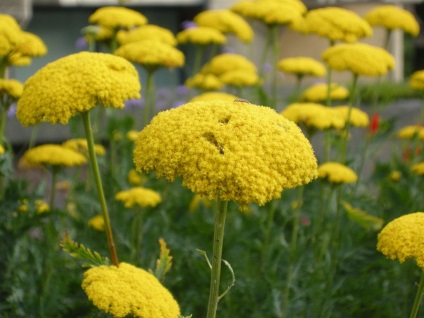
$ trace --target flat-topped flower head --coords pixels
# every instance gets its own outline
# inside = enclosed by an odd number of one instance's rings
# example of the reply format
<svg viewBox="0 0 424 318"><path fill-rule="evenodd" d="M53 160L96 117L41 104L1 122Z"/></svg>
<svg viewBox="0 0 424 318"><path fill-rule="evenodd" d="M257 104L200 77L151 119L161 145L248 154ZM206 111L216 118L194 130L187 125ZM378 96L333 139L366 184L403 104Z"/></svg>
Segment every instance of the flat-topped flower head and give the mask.
<svg viewBox="0 0 424 318"><path fill-rule="evenodd" d="M369 124L369 115L360 109L355 107L343 106L336 106L338 107L333 107L330 109L334 112L335 112L347 122L348 116L350 116L349 120L351 126L356 127L367 127ZM350 111L350 115L349 114Z"/></svg>
<svg viewBox="0 0 424 318"><path fill-rule="evenodd" d="M419 162L421 163L418 163L412 166L411 170L416 174L422 176L424 176L424 162Z"/></svg>
<svg viewBox="0 0 424 318"><path fill-rule="evenodd" d="M261 205L275 198L279 198L282 190L295 187L309 182L316 177L317 162L310 144L297 125L277 113L269 107L254 105L244 101L229 102L220 100L191 102L177 108L159 113L139 134L134 152L134 162L138 170L147 172L154 171L158 177L164 177L171 181L181 176L184 186L194 192L212 199L220 198L225 201L233 201L243 206L255 202Z"/></svg>
<svg viewBox="0 0 424 318"><path fill-rule="evenodd" d="M201 71L203 73L210 73L218 76L230 71L241 70L250 73L257 73L257 68L254 63L242 55L234 53L223 53L214 57L205 65L203 67Z"/></svg>
<svg viewBox="0 0 424 318"><path fill-rule="evenodd" d="M194 17L194 21L198 26L202 26L214 28L218 30L224 34L233 34L237 37L242 41L246 43L250 43L253 39L254 34L252 29L248 23L239 15L229 10L222 9L220 10L207 10L200 13Z"/></svg>
<svg viewBox="0 0 424 318"><path fill-rule="evenodd" d="M218 30L214 28L202 26L197 26L199 27L194 27L183 30L177 33L176 37L179 44L183 44L190 43L200 45L217 44L219 45L227 43L227 39L223 33Z"/></svg>
<svg viewBox="0 0 424 318"><path fill-rule="evenodd" d="M157 278L150 273L140 268L122 262L118 266L100 266L91 268L84 273L84 278L82 284L82 288L91 302L99 309L115 317L121 318L130 316L141 318L180 318L180 308L170 292L161 284Z"/></svg>
<svg viewBox="0 0 424 318"><path fill-rule="evenodd" d="M224 84L217 76L213 74L206 74L198 73L191 77L186 80L185 83L186 86L189 87L197 88L205 90L217 90L223 87L225 85Z"/></svg>
<svg viewBox="0 0 424 318"><path fill-rule="evenodd" d="M416 125L410 125L402 128L397 132L397 137L401 139L407 139L411 140L416 138L419 140L424 140L424 126Z"/></svg>
<svg viewBox="0 0 424 318"><path fill-rule="evenodd" d="M132 42L119 47L115 52L115 54L135 63L139 64L148 69L156 69L161 67L172 68L184 66L185 58L183 53L171 45L155 40L143 40L145 41Z"/></svg>
<svg viewBox="0 0 424 318"><path fill-rule="evenodd" d="M320 130L331 129L341 129L345 126L346 120L342 118L339 114L335 112L329 107L314 103L295 103L287 106L281 113L286 118L293 121L298 124L302 124L309 128L312 128Z"/></svg>
<svg viewBox="0 0 424 318"><path fill-rule="evenodd" d="M300 100L310 102L322 102L327 100L328 86L326 83L318 83L311 86L304 90L300 97ZM330 94L332 100L346 100L349 96L349 90L343 86L335 83L331 83Z"/></svg>
<svg viewBox="0 0 424 318"><path fill-rule="evenodd" d="M0 14L0 56L6 56L10 54L14 49L16 47L23 42L22 33L20 26L12 16L4 14Z"/></svg>
<svg viewBox="0 0 424 318"><path fill-rule="evenodd" d="M68 148L88 156L88 144L86 139L80 138L76 138L65 141L62 145L63 147ZM95 144L94 147L94 151L96 155L102 156L104 155L106 151L104 147L100 144Z"/></svg>
<svg viewBox="0 0 424 318"><path fill-rule="evenodd" d="M198 95L194 97L190 100L190 102L197 101L204 101L215 100L234 101L240 98L236 96L235 95L223 92L207 92Z"/></svg>
<svg viewBox="0 0 424 318"><path fill-rule="evenodd" d="M46 144L40 146L34 147L26 151L23 157L23 160L28 167L35 166L62 166L69 167L82 165L87 162L87 158L81 154L73 150L64 147L60 145L52 144Z"/></svg>
<svg viewBox="0 0 424 318"><path fill-rule="evenodd" d="M325 50L322 55L322 59L327 63L330 68L339 71L349 71L356 75L373 76L380 76L384 75L395 67L395 59L391 54L382 48L363 43L347 43L345 44L339 44L331 47Z"/></svg>
<svg viewBox="0 0 424 318"><path fill-rule="evenodd" d="M109 54L101 53L82 52L67 56L46 65L29 78L24 86L24 91L17 105L17 119L25 126L33 125L45 121L55 124L59 123L64 124L68 123L69 119L79 113L88 111L99 104L105 107L123 108L126 100L140 97L140 84L137 71L131 63L120 57Z"/></svg>
<svg viewBox="0 0 424 318"><path fill-rule="evenodd" d="M424 70L420 70L415 72L411 75L409 83L410 87L416 90L419 90L424 91Z"/></svg>
<svg viewBox="0 0 424 318"><path fill-rule="evenodd" d="M346 166L340 163L336 162L328 162L321 164L318 168L318 172L319 178L326 180L331 183L335 184L348 183L353 183L357 181L357 175L353 170Z"/></svg>
<svg viewBox="0 0 424 318"><path fill-rule="evenodd" d="M293 57L291 58L287 58L281 59L278 63L278 69L282 71L282 72L300 75L308 75L318 77L322 77L326 74L326 70L324 65L320 62L312 58L308 57Z"/></svg>
<svg viewBox="0 0 424 318"><path fill-rule="evenodd" d="M352 11L338 7L325 7L310 10L306 15L304 22L306 26L304 29L307 33L312 33L322 37L328 38L332 42L340 41L352 43L357 41L362 38L372 36L372 29L368 22Z"/></svg>
<svg viewBox="0 0 424 318"><path fill-rule="evenodd" d="M147 24L139 27L135 29L128 30L122 30L117 33L118 42L122 45L130 43L135 42L146 40L157 40L166 44L173 46L177 45L177 41L173 33L169 30L160 26L155 25L151 24Z"/></svg>
<svg viewBox="0 0 424 318"><path fill-rule="evenodd" d="M154 207L161 203L162 199L159 193L153 190L147 188L139 187L135 187L128 190L118 192L115 196L115 199L124 203L125 208L130 208L136 206L143 207Z"/></svg>
<svg viewBox="0 0 424 318"><path fill-rule="evenodd" d="M115 6L106 6L98 9L89 17L89 21L91 24L95 24L112 29L118 29L122 28L126 29L147 24L147 19L144 15L137 11L128 8Z"/></svg>
<svg viewBox="0 0 424 318"><path fill-rule="evenodd" d="M397 259L401 263L408 259L414 259L419 267L424 268L424 249L422 248L424 244L424 212L414 212L416 213L407 214L395 219L386 225L378 235L377 250L379 251L387 257L393 260Z"/></svg>
<svg viewBox="0 0 424 318"><path fill-rule="evenodd" d="M22 31L21 34L22 38L22 42L15 48L15 51L19 53L23 56L33 57L37 57L44 56L47 52L47 48L45 44L41 38L33 33Z"/></svg>
<svg viewBox="0 0 424 318"><path fill-rule="evenodd" d="M261 80L256 72L250 72L242 70L232 70L234 71L229 71L224 73L219 76L220 81L225 84L228 85L237 87L252 86L257 85L261 83Z"/></svg>
<svg viewBox="0 0 424 318"><path fill-rule="evenodd" d="M23 84L17 80L11 79L0 79L0 99L4 99L15 100L19 99L22 94L23 90Z"/></svg>
<svg viewBox="0 0 424 318"><path fill-rule="evenodd" d="M411 34L412 36L416 36L419 34L420 28L419 24L416 19L412 13L400 7L393 5L382 5L374 8L367 12L364 18L371 26L380 26L390 30L400 29L407 33Z"/></svg>

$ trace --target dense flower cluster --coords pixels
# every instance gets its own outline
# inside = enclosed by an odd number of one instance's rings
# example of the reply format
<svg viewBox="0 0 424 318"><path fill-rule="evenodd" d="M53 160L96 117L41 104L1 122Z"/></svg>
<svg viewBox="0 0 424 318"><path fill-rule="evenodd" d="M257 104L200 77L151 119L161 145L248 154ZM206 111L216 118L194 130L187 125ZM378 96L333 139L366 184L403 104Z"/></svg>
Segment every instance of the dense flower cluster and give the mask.
<svg viewBox="0 0 424 318"><path fill-rule="evenodd" d="M355 42L364 37L368 37L372 35L372 30L367 21L366 21L355 13L347 9L336 7L325 7L308 11L304 21L304 26L303 31L307 33L313 33L323 37L327 38L332 42L340 41L345 42Z"/></svg>
<svg viewBox="0 0 424 318"><path fill-rule="evenodd" d="M397 137L398 137L402 139L412 139L417 138L420 140L424 140L424 126L416 125L410 125L402 128L397 132Z"/></svg>
<svg viewBox="0 0 424 318"><path fill-rule="evenodd" d="M347 44L341 44L333 46L325 50L322 55L322 59L326 62L330 68L339 71L351 71L354 75L377 76L384 75L395 67L395 60L393 56L385 50L381 48L364 43L349 43Z"/></svg>
<svg viewBox="0 0 424 318"><path fill-rule="evenodd" d="M291 188L309 182L316 177L317 162L310 144L296 125L268 107L253 105L243 101L230 102L215 100L192 102L171 110L159 113L139 134L134 152L134 162L137 169L145 172L154 171L159 176L172 181L181 176L184 185L194 192L212 199L218 197L223 200L236 202L242 205L254 202L262 205L274 198L280 197L282 189Z"/></svg>
<svg viewBox="0 0 424 318"><path fill-rule="evenodd" d="M285 73L289 73L301 75L309 75L317 77L321 77L326 74L326 70L324 65L318 61L312 58L308 57L294 57L292 58L287 58L281 59L278 63L278 68Z"/></svg>
<svg viewBox="0 0 424 318"><path fill-rule="evenodd" d="M180 309L178 304L168 290L149 272L126 263L120 263L119 267L115 266L102 266L91 268L84 273L84 278L82 284L83 289L92 303L101 310L116 317L125 317L129 315L140 318L178 318L180 315Z"/></svg>
<svg viewBox="0 0 424 318"><path fill-rule="evenodd" d="M340 163L336 162L328 162L321 164L318 168L318 174L319 178L324 179L332 183L338 184L343 183L352 183L357 181L357 175L353 170L346 166Z"/></svg>
<svg viewBox="0 0 424 318"><path fill-rule="evenodd" d="M147 68L154 68L152 69L163 67L172 68L184 66L185 58L183 53L171 45L155 40L143 40L145 41L132 42L119 47L115 52L115 54L124 58L132 62L137 63Z"/></svg>
<svg viewBox="0 0 424 318"><path fill-rule="evenodd" d="M134 42L142 41L147 40L157 40L163 43L173 46L177 45L177 41L173 33L169 30L165 28L155 25L151 24L147 24L139 27L135 29L128 30L122 30L117 33L118 42L122 45Z"/></svg>
<svg viewBox="0 0 424 318"><path fill-rule="evenodd" d="M326 100L328 92L328 85L325 83L318 83L311 86L304 90L299 99L303 101L314 102L321 102ZM332 83L330 89L330 95L332 100L343 100L349 97L349 90L344 87L336 83Z"/></svg>
<svg viewBox="0 0 424 318"><path fill-rule="evenodd" d="M87 140L82 138L74 138L76 139L72 139L65 141L62 145L63 147L68 148L88 156L88 147ZM104 147L100 144L95 144L94 146L94 150L96 154L100 156L104 155L106 151Z"/></svg>
<svg viewBox="0 0 424 318"><path fill-rule="evenodd" d="M200 94L194 97L189 102L198 101L217 100L233 101L237 99L240 99L236 96L228 93L222 92L205 92L207 93Z"/></svg>
<svg viewBox="0 0 424 318"><path fill-rule="evenodd" d="M207 10L200 13L194 17L194 22L201 26L209 27L214 28L225 34L233 34L237 36L242 42L248 43L253 40L253 31L249 24L240 16L232 11L222 9L224 10Z"/></svg>
<svg viewBox="0 0 424 318"><path fill-rule="evenodd" d="M295 103L291 104L280 113L288 119L293 121L299 124L303 124L309 128L312 128L320 130L335 128L336 129L341 129L345 126L346 120L331 108L319 104L313 103Z"/></svg>
<svg viewBox="0 0 424 318"><path fill-rule="evenodd" d="M186 80L185 83L186 86L189 87L197 88L205 90L217 90L223 87L224 83L215 75L211 74L206 74L198 73L191 77Z"/></svg>
<svg viewBox="0 0 424 318"><path fill-rule="evenodd" d="M24 91L17 105L17 118L25 126L32 125L43 121L66 124L70 118L81 112L89 111L98 104L108 107L122 108L126 100L140 97L140 84L137 72L133 65L124 59L110 54L82 52L70 55L50 63L36 72L33 76L28 79L24 86Z"/></svg>
<svg viewBox="0 0 424 318"><path fill-rule="evenodd" d="M89 226L98 231L104 231L105 229L105 224L103 216L100 214L99 214L89 219L88 223L88 227Z"/></svg>
<svg viewBox="0 0 424 318"><path fill-rule="evenodd" d="M67 167L83 165L87 162L87 159L81 154L75 151L56 144L45 144L40 146L34 147L26 151L23 157L23 160L28 167L35 166L41 166L49 165L58 166L67 166Z"/></svg>
<svg viewBox="0 0 424 318"><path fill-rule="evenodd" d="M0 79L0 96L3 100L7 99L16 100L22 95L23 89L23 84L20 82L16 80L12 79Z"/></svg>
<svg viewBox="0 0 424 318"><path fill-rule="evenodd" d="M393 5L382 5L374 8L367 13L364 18L370 25L375 26L381 26L389 30L400 29L409 34L416 36L419 34L420 28L419 24L412 13L400 7Z"/></svg>
<svg viewBox="0 0 424 318"><path fill-rule="evenodd" d="M219 44L219 45L227 43L227 39L223 33L218 30L214 28L208 27L200 26L198 27L188 28L177 33L176 37L179 44L193 43L198 45Z"/></svg>
<svg viewBox="0 0 424 318"><path fill-rule="evenodd" d="M345 121L347 121L349 115L349 121L351 126L358 127L365 127L369 125L369 118L368 114L358 108L346 106L339 106L331 108L333 111L338 113L344 120ZM350 111L350 116L349 114Z"/></svg>
<svg viewBox="0 0 424 318"><path fill-rule="evenodd" d="M416 213L407 214L393 220L385 226L378 236L377 250L384 254L387 257L393 260L397 259L402 263L408 259L414 259L419 267L424 268L424 251L422 247L424 244L424 212L414 212Z"/></svg>
<svg viewBox="0 0 424 318"><path fill-rule="evenodd" d="M141 187L135 187L128 190L118 192L115 196L115 199L124 203L125 208L130 208L135 206L146 207L154 207L158 205L162 200L160 194L153 190Z"/></svg>
<svg viewBox="0 0 424 318"><path fill-rule="evenodd" d="M420 70L415 72L411 75L409 84L411 88L418 90L424 90L424 70Z"/></svg>
<svg viewBox="0 0 424 318"><path fill-rule="evenodd" d="M107 28L114 29L124 28L129 29L135 26L139 26L143 25L147 23L146 17L139 12L125 7L106 6L98 9L89 17L89 22L92 24L96 24Z"/></svg>
<svg viewBox="0 0 424 318"><path fill-rule="evenodd" d="M421 163L418 163L412 166L412 168L411 168L414 173L421 176L424 175L424 162L419 162Z"/></svg>

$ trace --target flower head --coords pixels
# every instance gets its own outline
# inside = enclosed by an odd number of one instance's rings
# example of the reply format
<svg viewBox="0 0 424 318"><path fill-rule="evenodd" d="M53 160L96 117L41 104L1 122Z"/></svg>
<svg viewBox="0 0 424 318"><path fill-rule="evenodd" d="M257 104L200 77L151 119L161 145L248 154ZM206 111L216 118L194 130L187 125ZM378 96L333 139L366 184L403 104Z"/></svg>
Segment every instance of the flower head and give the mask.
<svg viewBox="0 0 424 318"><path fill-rule="evenodd" d="M424 70L420 70L415 72L411 75L409 84L411 88L415 89L416 90L424 90Z"/></svg>
<svg viewBox="0 0 424 318"><path fill-rule="evenodd" d="M143 183L145 181L142 175L135 170L136 169L131 169L128 174L128 180L129 184L134 185L139 185Z"/></svg>
<svg viewBox="0 0 424 318"><path fill-rule="evenodd" d="M319 102L327 100L328 86L326 83L318 83L311 86L305 90L302 94L300 98L302 101L315 102ZM340 85L335 83L331 83L330 94L332 100L342 100L346 99L349 95L349 90L344 87Z"/></svg>
<svg viewBox="0 0 424 318"><path fill-rule="evenodd" d="M258 75L258 74L251 72L247 72L243 70L232 70L234 71L229 71L222 74L219 78L224 84L238 87L249 86L253 86L258 84L262 81L261 80Z"/></svg>
<svg viewBox="0 0 424 318"><path fill-rule="evenodd" d="M171 110L159 113L139 134L134 152L134 162L138 170L149 172L154 171L159 176L171 181L180 176L184 185L194 192L212 199L218 197L227 201L231 200L243 205L254 202L262 205L274 198L280 197L282 190L307 183L316 177L316 159L310 144L296 125L268 107L255 105L240 101L229 102L218 100L192 102Z"/></svg>
<svg viewBox="0 0 424 318"><path fill-rule="evenodd" d="M309 75L317 77L322 77L326 74L326 70L324 65L318 61L312 58L306 57L295 57L291 58L287 58L281 59L278 63L278 67L282 72L300 75Z"/></svg>
<svg viewBox="0 0 424 318"><path fill-rule="evenodd" d="M417 138L420 140L424 140L424 126L416 125L411 125L401 128L397 133L397 137L403 139L412 139Z"/></svg>
<svg viewBox="0 0 424 318"><path fill-rule="evenodd" d="M24 86L24 91L18 103L17 110L17 118L25 126L33 125L42 121L65 124L78 113L88 111L98 104L108 107L123 108L127 99L140 97L140 84L137 72L133 65L124 59L110 54L101 53L79 52L65 57L50 63L36 72L33 76L28 79Z"/></svg>
<svg viewBox="0 0 424 318"><path fill-rule="evenodd" d="M327 63L330 68L339 71L351 71L354 75L375 76L385 75L388 71L393 69L395 65L394 57L384 49L364 43L350 43L348 44L339 44L326 49L322 55L322 59Z"/></svg>
<svg viewBox="0 0 424 318"><path fill-rule="evenodd" d="M79 138L76 138L65 141L62 145L63 147L68 148L88 156L88 147L87 140L85 139ZM94 150L96 154L100 156L104 155L106 151L104 147L100 144L95 144L94 146Z"/></svg>
<svg viewBox="0 0 424 318"><path fill-rule="evenodd" d="M389 30L401 29L401 30L414 36L418 35L420 30L420 26L412 13L404 9L394 5L382 5L374 8L367 13L364 18L370 25L375 26L381 26Z"/></svg>
<svg viewBox="0 0 424 318"><path fill-rule="evenodd" d="M51 144L46 144L40 146L34 147L26 151L23 157L25 163L30 166L42 166L46 165L59 166L64 166L69 167L82 165L86 163L87 159L81 154L73 150L64 147L59 145Z"/></svg>
<svg viewBox="0 0 424 318"><path fill-rule="evenodd" d="M239 70L244 71L248 73L257 73L257 68L254 63L242 55L233 53L223 53L218 55L213 58L205 65L203 67L201 71L203 73L210 73L218 76L222 75L227 72Z"/></svg>
<svg viewBox="0 0 424 318"><path fill-rule="evenodd" d="M117 33L117 38L120 44L122 45L134 42L142 41L147 40L157 40L166 44L173 46L177 45L177 41L173 33L169 30L165 28L153 24L144 25L139 27L135 29L132 29L128 31L122 30Z"/></svg>
<svg viewBox="0 0 424 318"><path fill-rule="evenodd" d="M325 7L323 8L319 8L308 11L304 21L306 25L305 29L306 33L313 33L326 38L333 42L339 41L348 42L355 42L364 37L368 37L372 35L372 30L368 22L352 11L343 8L335 7Z"/></svg>
<svg viewBox="0 0 424 318"><path fill-rule="evenodd" d="M186 29L179 32L176 36L178 43L181 44L191 43L199 45L218 44L226 44L227 40L224 34L215 28L200 26Z"/></svg>
<svg viewBox="0 0 424 318"><path fill-rule="evenodd" d="M338 113L334 112L332 108L324 106L319 104L311 103L294 103L285 108L281 113L286 118L293 121L298 124L302 123L309 128L314 128L320 130L335 128L336 129L341 129L345 126L346 120L341 117Z"/></svg>
<svg viewBox="0 0 424 318"><path fill-rule="evenodd" d="M229 10L224 9L220 10L207 10L200 13L194 17L194 22L196 22L198 26L202 26L214 28L218 30L224 34L235 34L242 42L248 43L252 41L253 37L253 31L249 24L239 15Z"/></svg>
<svg viewBox="0 0 424 318"><path fill-rule="evenodd" d="M161 67L174 68L184 66L185 58L183 53L171 45L155 40L143 40L145 41L132 42L119 47L115 52L115 54L135 63L139 64L146 68L150 68L155 69Z"/></svg>
<svg viewBox="0 0 424 318"><path fill-rule="evenodd" d="M414 259L419 267L424 268L424 251L422 247L424 244L424 212L416 212L415 213L407 214L395 219L386 225L378 235L377 250L379 251L387 257L393 260L397 259L402 263L408 259Z"/></svg>
<svg viewBox="0 0 424 318"><path fill-rule="evenodd" d="M21 35L23 39L21 43L15 49L15 51L19 53L23 56L34 57L44 56L47 52L47 48L41 38L34 34L29 32L21 31Z"/></svg>
<svg viewBox="0 0 424 318"><path fill-rule="evenodd" d="M15 48L23 42L23 39L21 35L21 30L19 25L16 20L12 16L4 14L0 14L0 56L6 56L12 52Z"/></svg>
<svg viewBox="0 0 424 318"><path fill-rule="evenodd" d="M219 100L232 101L233 101L239 98L238 97L234 95L223 92L208 92L201 94L194 97L190 100L190 102L197 101Z"/></svg>
<svg viewBox="0 0 424 318"><path fill-rule="evenodd" d="M368 114L358 108L346 106L338 106L332 108L331 107L332 111L337 112L343 118L346 123L347 120L349 115L349 111L350 111L350 115L349 122L350 120L350 125L356 127L365 127L369 125L369 118Z"/></svg>
<svg viewBox="0 0 424 318"><path fill-rule="evenodd" d="M18 98L22 95L23 89L23 84L20 82L16 80L12 79L0 79L0 98L5 96L8 95L10 99L15 100L20 99Z"/></svg>
<svg viewBox="0 0 424 318"><path fill-rule="evenodd" d="M370 127L369 132L372 134L376 134L378 131L380 124L380 117L378 113L376 113L372 115Z"/></svg>
<svg viewBox="0 0 424 318"><path fill-rule="evenodd" d="M178 304L168 290L149 272L126 263L120 263L119 267L115 266L102 266L91 268L84 273L84 278L82 284L83 289L92 303L99 309L116 317L125 317L129 315L142 318L178 318L180 314L180 309Z"/></svg>
<svg viewBox="0 0 424 318"><path fill-rule="evenodd" d="M98 9L89 17L89 21L91 24L95 24L112 29L117 29L121 28L130 29L131 27L143 25L147 23L146 17L139 12L125 7L106 6Z"/></svg>
<svg viewBox="0 0 424 318"><path fill-rule="evenodd" d="M318 168L318 174L319 178L327 180L331 183L339 184L342 183L352 183L357 181L357 175L353 170L346 166L342 164L335 162L328 162L321 164Z"/></svg>
<svg viewBox="0 0 424 318"><path fill-rule="evenodd" d="M424 162L419 162L421 163L418 163L412 166L411 170L416 174L422 176L424 175Z"/></svg>
<svg viewBox="0 0 424 318"><path fill-rule="evenodd" d="M216 75L210 74L205 74L199 73L189 78L185 81L185 85L188 87L193 87L202 89L207 90L216 90L221 88L225 85L224 84Z"/></svg>
<svg viewBox="0 0 424 318"><path fill-rule="evenodd" d="M104 231L105 229L105 224L103 216L100 214L99 214L89 219L88 224L88 226L98 231Z"/></svg>
<svg viewBox="0 0 424 318"><path fill-rule="evenodd" d="M162 201L161 197L159 193L153 190L147 188L139 187L135 187L128 190L118 192L115 196L116 200L123 202L126 208L130 208L135 206L146 207L154 207L158 205Z"/></svg>

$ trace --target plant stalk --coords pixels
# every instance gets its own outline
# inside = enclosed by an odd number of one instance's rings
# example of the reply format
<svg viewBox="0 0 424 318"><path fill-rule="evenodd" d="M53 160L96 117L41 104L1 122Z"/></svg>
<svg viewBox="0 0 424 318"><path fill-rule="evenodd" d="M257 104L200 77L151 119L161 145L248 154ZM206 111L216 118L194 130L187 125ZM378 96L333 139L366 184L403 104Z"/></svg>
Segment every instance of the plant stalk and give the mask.
<svg viewBox="0 0 424 318"><path fill-rule="evenodd" d="M420 284L419 285L414 301L410 316L410 318L416 318L417 316L421 301L424 290L424 271L421 276Z"/></svg>

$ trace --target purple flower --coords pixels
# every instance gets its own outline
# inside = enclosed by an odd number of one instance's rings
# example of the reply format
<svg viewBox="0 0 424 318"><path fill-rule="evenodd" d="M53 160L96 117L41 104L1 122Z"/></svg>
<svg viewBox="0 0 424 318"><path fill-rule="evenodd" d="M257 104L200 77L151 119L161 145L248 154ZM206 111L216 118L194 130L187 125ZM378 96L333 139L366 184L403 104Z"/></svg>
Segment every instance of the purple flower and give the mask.
<svg viewBox="0 0 424 318"><path fill-rule="evenodd" d="M186 20L181 23L182 30L183 29L187 29L197 27L197 25L194 21Z"/></svg>
<svg viewBox="0 0 424 318"><path fill-rule="evenodd" d="M184 85L180 85L175 88L175 90L176 94L180 96L182 96L186 95L189 91L188 87Z"/></svg>
<svg viewBox="0 0 424 318"><path fill-rule="evenodd" d="M272 71L273 69L272 64L270 63L265 63L264 68L263 66L263 71L264 73L268 73Z"/></svg>
<svg viewBox="0 0 424 318"><path fill-rule="evenodd" d="M16 116L16 103L13 103L10 107L7 112L7 116L8 118L12 118Z"/></svg>
<svg viewBox="0 0 424 318"><path fill-rule="evenodd" d="M157 107L155 108L159 111L161 111L167 109L168 104L167 102L162 100L163 101L158 101L155 106Z"/></svg>
<svg viewBox="0 0 424 318"><path fill-rule="evenodd" d="M172 108L176 108L186 103L186 101L184 100L178 100L174 102L173 101Z"/></svg>
<svg viewBox="0 0 424 318"><path fill-rule="evenodd" d="M145 102L144 97L137 99L130 99L125 102L125 108L139 108L144 106Z"/></svg>
<svg viewBox="0 0 424 318"><path fill-rule="evenodd" d="M79 37L75 42L75 48L79 51L86 51L88 48L88 43L85 38L86 37Z"/></svg>
<svg viewBox="0 0 424 318"><path fill-rule="evenodd" d="M165 99L169 96L171 92L170 93L170 89L166 88L159 88L157 91L156 95L158 99Z"/></svg>

